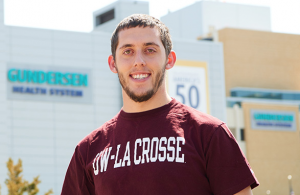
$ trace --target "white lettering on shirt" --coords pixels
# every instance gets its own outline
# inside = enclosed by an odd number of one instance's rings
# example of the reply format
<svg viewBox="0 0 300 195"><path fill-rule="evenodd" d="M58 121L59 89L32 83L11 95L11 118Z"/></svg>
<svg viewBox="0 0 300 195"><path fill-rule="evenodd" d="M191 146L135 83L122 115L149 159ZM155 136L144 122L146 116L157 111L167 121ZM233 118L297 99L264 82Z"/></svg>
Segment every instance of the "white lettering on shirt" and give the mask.
<svg viewBox="0 0 300 195"><path fill-rule="evenodd" d="M126 166L125 165L125 161L127 161L127 166L130 166L131 162L130 161L130 142L128 141L126 146L126 150L124 156L122 164L122 167Z"/></svg>
<svg viewBox="0 0 300 195"><path fill-rule="evenodd" d="M150 157L150 161L153 162L155 162L157 160L158 152L158 145L159 141L157 137L153 137L151 143ZM155 147L155 151L153 151L154 145ZM153 143L156 142L155 144Z"/></svg>
<svg viewBox="0 0 300 195"><path fill-rule="evenodd" d="M175 161L177 162L184 163L184 155L183 153L181 157L180 158L180 153L181 149L180 144L181 141L183 146L185 144L185 140L184 137L177 137L177 146L176 153L176 157Z"/></svg>
<svg viewBox="0 0 300 195"><path fill-rule="evenodd" d="M95 176L96 175L98 175L99 171L99 166L98 165L100 153L98 153L94 159L93 166ZM96 163L96 168L95 166Z"/></svg>
<svg viewBox="0 0 300 195"><path fill-rule="evenodd" d="M137 147L138 149L137 144L138 142L140 147L141 145L141 139L136 139L135 143L134 158L134 164L136 165L140 164L141 159L140 155L137 161L136 157L137 153Z"/></svg>
<svg viewBox="0 0 300 195"><path fill-rule="evenodd" d="M159 161L161 162L165 161L166 157L166 147L163 147L162 144L163 141L166 146L167 142L167 138L166 137L162 137L160 140L159 147L159 151L163 151L163 157L160 153L158 156L159 156Z"/></svg>
<svg viewBox="0 0 300 195"><path fill-rule="evenodd" d="M170 144L172 141L174 146L176 141L175 138L176 137L169 137L168 142L167 148L169 152L170 151L172 155L171 156L168 152L167 156L167 160L170 162L173 162L175 157L175 147L171 146Z"/></svg>
<svg viewBox="0 0 300 195"><path fill-rule="evenodd" d="M118 163L118 159L119 151L121 144L120 144L118 145L117 146L117 150L115 162L114 167L115 168L121 167L121 164L122 160L121 158Z"/></svg>
<svg viewBox="0 0 300 195"><path fill-rule="evenodd" d="M96 154L92 164L94 171L94 175L99 175L99 171L103 172L107 171L108 165L111 161L108 160L114 160L114 164L113 168L125 167L132 166L130 156L132 151L134 152L133 156L134 166L141 166L145 163L156 163L168 161L168 162L185 163L185 155L182 151L182 146L186 145L184 137L168 137L170 138L162 137L161 138L155 137L152 138L146 137L144 138L137 138L134 143L134 148L131 152L130 147L130 141L122 145L118 144L114 150L117 153L111 154L113 147L106 148L100 152ZM124 156L121 155L125 149Z"/></svg>
<svg viewBox="0 0 300 195"><path fill-rule="evenodd" d="M145 158L144 158L146 155L146 160L148 164L149 160L149 156L150 144L150 139L148 138L143 138L143 148L142 155L142 159L141 163L143 164L145 162ZM147 150L146 147L146 142L147 144Z"/></svg>
<svg viewBox="0 0 300 195"><path fill-rule="evenodd" d="M109 147L107 150L107 148L103 151L102 151L100 155L101 157L101 172L106 171L108 163L109 156L112 149L112 147ZM107 153L108 150L108 155Z"/></svg>

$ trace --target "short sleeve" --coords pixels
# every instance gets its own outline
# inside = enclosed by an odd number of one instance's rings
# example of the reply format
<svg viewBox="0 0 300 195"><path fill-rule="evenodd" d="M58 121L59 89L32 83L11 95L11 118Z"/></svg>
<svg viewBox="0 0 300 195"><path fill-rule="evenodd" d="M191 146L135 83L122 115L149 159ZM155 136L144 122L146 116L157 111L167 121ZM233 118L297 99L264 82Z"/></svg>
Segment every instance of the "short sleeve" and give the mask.
<svg viewBox="0 0 300 195"><path fill-rule="evenodd" d="M61 195L93 195L95 194L94 185L91 181L92 180L88 179L84 164L84 161L80 153L79 147L77 146L71 160L68 168L66 174L62 190Z"/></svg>
<svg viewBox="0 0 300 195"><path fill-rule="evenodd" d="M213 194L218 195L231 195L236 193L240 191L249 186L253 189L255 187L259 185L259 184L248 162L243 153L238 145L236 140L226 125L227 124L222 124L217 128L212 136L207 149L206 154L206 160L207 176L209 180Z"/></svg>

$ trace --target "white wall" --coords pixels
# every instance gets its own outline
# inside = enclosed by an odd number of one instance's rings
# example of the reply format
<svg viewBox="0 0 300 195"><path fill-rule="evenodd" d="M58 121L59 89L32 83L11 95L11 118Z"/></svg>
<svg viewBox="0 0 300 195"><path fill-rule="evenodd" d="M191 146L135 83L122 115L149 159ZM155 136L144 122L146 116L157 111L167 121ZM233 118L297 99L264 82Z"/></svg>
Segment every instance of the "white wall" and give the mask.
<svg viewBox="0 0 300 195"><path fill-rule="evenodd" d="M226 109L227 115L227 124L229 128L234 129L238 126L241 128L245 128L244 119L244 114L242 108L239 107L236 112L234 109L234 108L227 107Z"/></svg>
<svg viewBox="0 0 300 195"><path fill-rule="evenodd" d="M169 28L174 37L187 39L191 39L195 40L198 36L204 36L210 33L210 26L213 26L217 30L227 27L236 28L270 31L271 29L270 8L257 6L236 4L220 2L206 1L200 1L174 12L168 14L162 17L161 19Z"/></svg>
<svg viewBox="0 0 300 195"><path fill-rule="evenodd" d="M214 26L218 30L226 27L257 30L267 31L271 31L271 27L270 8L266 7L257 6L226 3L203 1L202 4L202 10L203 24L202 22L203 30L202 34L207 34L209 31L209 26Z"/></svg>
<svg viewBox="0 0 300 195"><path fill-rule="evenodd" d="M191 41L175 39L173 41L174 46L173 50L176 52L178 60L186 60L207 62L208 68L208 76L210 107L210 114L220 119L221 120L226 121L226 112L225 89L224 67L223 56L223 47L221 43L208 42L204 41Z"/></svg>
<svg viewBox="0 0 300 195"><path fill-rule="evenodd" d="M230 129L234 135L241 149L247 158L246 141L246 140L241 141L241 135L239 132L243 129L245 128L244 120L244 116L243 109L240 107L236 105L232 108L228 107L226 108L227 114L227 125Z"/></svg>
<svg viewBox="0 0 300 195"><path fill-rule="evenodd" d="M35 176L39 175L42 182L40 185L40 192L43 193L52 188L56 195L60 193L62 184L66 170L76 145L82 138L111 118L118 112L121 107L121 96L119 84L117 76L110 72L107 63L107 58L110 53L110 34L98 32L90 33L82 33L58 31L36 29L19 27L7 27L7 34L6 38L8 41L7 58L7 62L13 63L24 64L24 69L29 64L39 66L60 66L74 68L83 68L92 70L92 81L90 85L93 89L93 103L89 104L67 103L20 100L6 100L6 112L8 139L10 143L8 155L16 161L19 157L23 160L24 174L24 179L31 180ZM1 181L4 180L3 174L1 174Z"/></svg>
<svg viewBox="0 0 300 195"><path fill-rule="evenodd" d="M201 2L197 2L187 7L186 7L174 12L169 13L161 18L161 21L165 23L166 25L170 30L172 37L177 38L181 38L194 40L203 33L203 27L202 6Z"/></svg>

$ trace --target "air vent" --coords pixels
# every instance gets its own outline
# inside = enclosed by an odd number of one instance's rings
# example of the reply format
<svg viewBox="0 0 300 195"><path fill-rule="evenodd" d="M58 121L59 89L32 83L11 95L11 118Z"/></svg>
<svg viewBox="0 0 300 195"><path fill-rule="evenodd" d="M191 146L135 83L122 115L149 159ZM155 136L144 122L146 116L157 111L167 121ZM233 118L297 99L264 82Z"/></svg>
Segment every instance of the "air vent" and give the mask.
<svg viewBox="0 0 300 195"><path fill-rule="evenodd" d="M96 17L96 24L97 26L107 22L115 18L115 12L113 8L112 10L110 10Z"/></svg>

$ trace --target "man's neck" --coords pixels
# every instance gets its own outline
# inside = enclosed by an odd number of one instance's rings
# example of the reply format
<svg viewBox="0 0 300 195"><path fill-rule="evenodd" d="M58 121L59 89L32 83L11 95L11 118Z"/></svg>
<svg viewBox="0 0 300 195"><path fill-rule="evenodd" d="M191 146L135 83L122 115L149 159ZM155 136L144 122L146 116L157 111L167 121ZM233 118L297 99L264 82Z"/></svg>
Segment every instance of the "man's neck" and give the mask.
<svg viewBox="0 0 300 195"><path fill-rule="evenodd" d="M165 90L158 90L149 100L142 102L137 102L133 101L122 89L123 101L123 111L129 113L134 113L141 112L154 109L162 106L167 104L172 100Z"/></svg>

